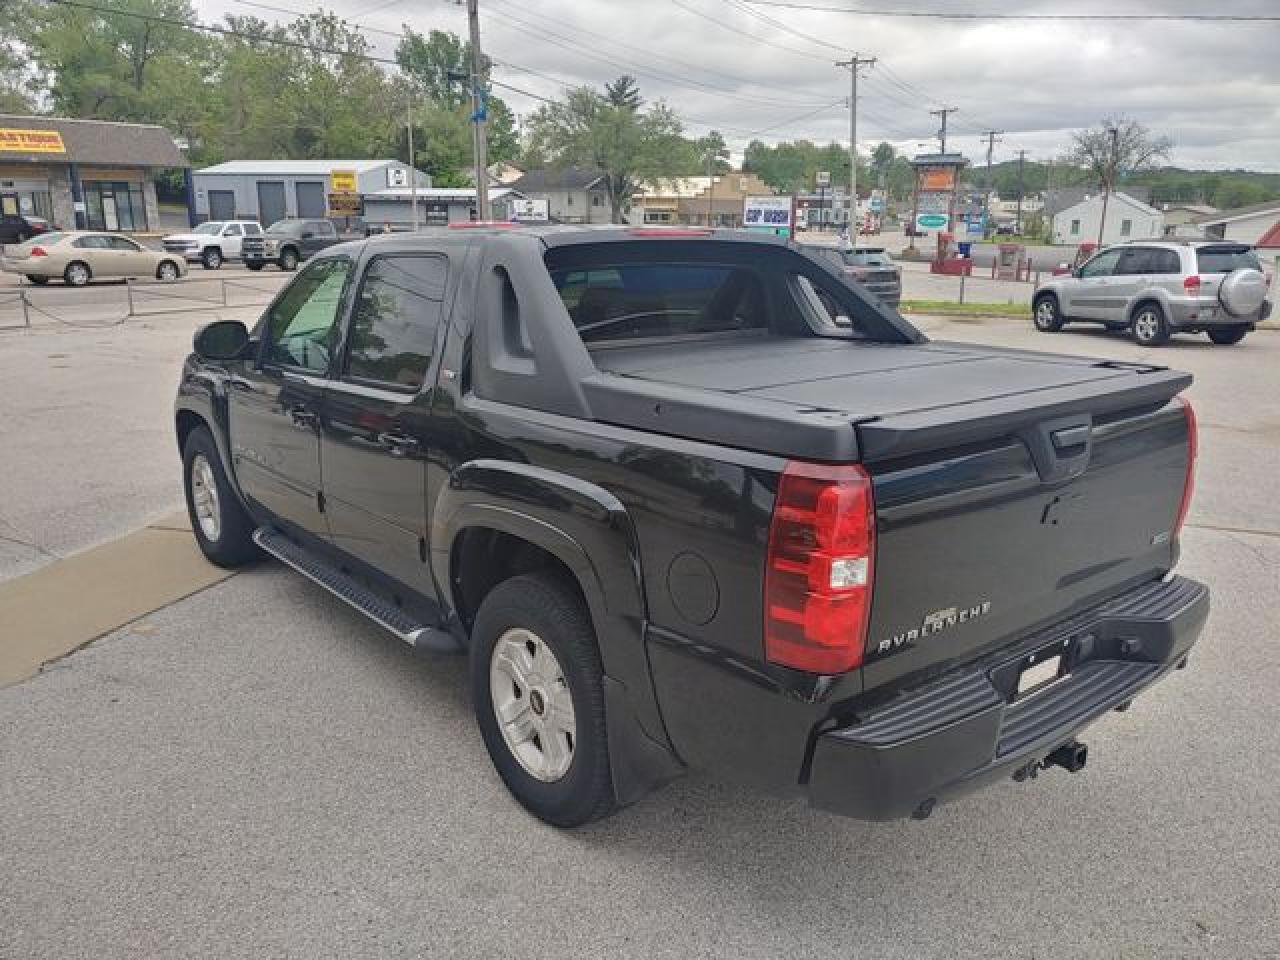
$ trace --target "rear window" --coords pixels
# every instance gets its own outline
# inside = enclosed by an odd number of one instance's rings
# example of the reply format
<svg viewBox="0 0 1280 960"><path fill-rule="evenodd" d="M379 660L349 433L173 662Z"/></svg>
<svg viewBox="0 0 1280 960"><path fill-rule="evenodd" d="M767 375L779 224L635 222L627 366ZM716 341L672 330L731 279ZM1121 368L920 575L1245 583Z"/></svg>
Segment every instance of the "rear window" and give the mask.
<svg viewBox="0 0 1280 960"><path fill-rule="evenodd" d="M1261 264L1254 251L1247 247L1201 248L1196 251L1198 268L1198 273L1229 273L1237 269L1248 268L1261 270Z"/></svg>
<svg viewBox="0 0 1280 960"><path fill-rule="evenodd" d="M845 263L851 266L891 266L893 262L890 256L883 250L856 250L844 252Z"/></svg>
<svg viewBox="0 0 1280 960"><path fill-rule="evenodd" d="M590 342L717 333L768 328L768 318L760 279L753 270L738 266L696 263L633 263L580 269L552 270L552 280L583 341Z"/></svg>

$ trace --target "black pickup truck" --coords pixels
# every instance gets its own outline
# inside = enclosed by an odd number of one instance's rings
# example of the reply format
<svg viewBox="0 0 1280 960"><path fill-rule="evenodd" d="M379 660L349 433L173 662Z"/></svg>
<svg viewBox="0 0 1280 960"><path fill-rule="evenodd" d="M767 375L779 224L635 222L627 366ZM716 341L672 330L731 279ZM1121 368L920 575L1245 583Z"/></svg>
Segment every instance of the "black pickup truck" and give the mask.
<svg viewBox="0 0 1280 960"><path fill-rule="evenodd" d="M287 273L296 270L298 265L321 251L350 239L340 236L332 221L325 219L299 219L289 218L272 223L261 235L246 236L241 247L241 258L246 268L252 271L259 271L269 264L274 264Z"/></svg>
<svg viewBox="0 0 1280 960"><path fill-rule="evenodd" d="M1052 765L1078 771L1087 759L1079 731L1183 665L1208 615L1208 589L1172 573L1192 485L1197 433L1184 374L1157 367L931 341L824 260L784 241L729 231L480 227L374 238L321 251L278 296L252 330L228 320L203 327L182 372L175 421L195 539L210 561L231 567L270 553L420 649L468 653L477 723L495 766L519 802L550 823L575 826L600 816L690 768L704 768L850 816L876 820L929 814L936 803L1000 776L1024 780Z"/></svg>

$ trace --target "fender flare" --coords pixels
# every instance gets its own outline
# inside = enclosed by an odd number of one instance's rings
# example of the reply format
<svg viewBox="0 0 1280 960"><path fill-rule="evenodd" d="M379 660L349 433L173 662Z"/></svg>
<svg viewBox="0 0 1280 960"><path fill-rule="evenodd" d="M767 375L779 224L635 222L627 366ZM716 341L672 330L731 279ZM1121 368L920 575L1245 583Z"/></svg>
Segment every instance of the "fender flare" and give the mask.
<svg viewBox="0 0 1280 960"><path fill-rule="evenodd" d="M226 476L241 505L252 514L252 510L240 486L234 467L229 437L229 423L226 392L227 374L221 371L215 373L201 367L192 357L184 369L174 407L175 436L180 437L180 420L184 414L193 415L203 421L212 435ZM180 444L179 455L183 452Z"/></svg>
<svg viewBox="0 0 1280 960"><path fill-rule="evenodd" d="M476 459L456 468L435 502L431 526L431 568L442 598L456 616L453 566L457 539L466 529L490 529L523 539L555 556L572 573L584 595L597 636L604 673L606 709L615 792L620 803L629 803L683 770L669 743L657 704L644 640L645 610L642 577L635 531L625 506L607 490L578 478L520 462Z"/></svg>
<svg viewBox="0 0 1280 960"><path fill-rule="evenodd" d="M1134 296L1126 306L1124 318L1127 326L1131 326L1138 306L1147 302L1154 302L1158 304L1164 315L1167 324L1171 322L1173 315L1170 305L1169 295L1164 291L1158 288L1147 288Z"/></svg>

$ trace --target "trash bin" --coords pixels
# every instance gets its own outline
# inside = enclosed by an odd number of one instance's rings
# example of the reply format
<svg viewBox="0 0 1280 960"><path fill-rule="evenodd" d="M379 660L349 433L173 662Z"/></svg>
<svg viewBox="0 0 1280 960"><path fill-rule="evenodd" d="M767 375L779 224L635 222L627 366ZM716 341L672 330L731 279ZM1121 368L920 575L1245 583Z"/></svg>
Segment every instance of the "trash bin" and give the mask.
<svg viewBox="0 0 1280 960"><path fill-rule="evenodd" d="M971 258L972 242L970 241L962 241L957 244L958 248L958 255L962 258L968 259Z"/></svg>

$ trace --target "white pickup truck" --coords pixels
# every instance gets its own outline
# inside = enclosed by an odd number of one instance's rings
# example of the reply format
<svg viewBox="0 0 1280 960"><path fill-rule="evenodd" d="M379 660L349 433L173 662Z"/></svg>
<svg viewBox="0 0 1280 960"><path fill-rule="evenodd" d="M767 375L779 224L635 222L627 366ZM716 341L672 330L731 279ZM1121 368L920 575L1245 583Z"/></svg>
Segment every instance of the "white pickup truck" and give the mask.
<svg viewBox="0 0 1280 960"><path fill-rule="evenodd" d="M238 220L234 221L210 221L199 225L190 232L165 236L161 241L166 252L183 256L188 263L201 263L205 269L215 270L220 268L225 260L240 260L243 238L247 236L261 236L263 232L258 221Z"/></svg>

